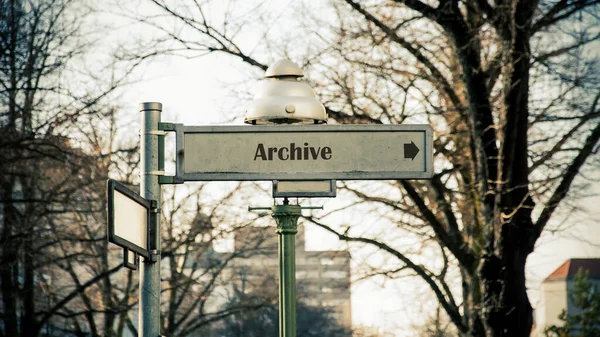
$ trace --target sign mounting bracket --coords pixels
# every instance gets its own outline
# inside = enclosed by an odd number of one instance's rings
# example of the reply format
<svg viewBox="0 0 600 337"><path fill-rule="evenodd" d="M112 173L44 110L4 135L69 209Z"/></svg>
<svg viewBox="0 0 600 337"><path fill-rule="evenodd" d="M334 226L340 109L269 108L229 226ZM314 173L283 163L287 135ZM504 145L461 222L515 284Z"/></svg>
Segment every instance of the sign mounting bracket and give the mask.
<svg viewBox="0 0 600 337"><path fill-rule="evenodd" d="M183 144L183 124L162 122L158 126L158 130L165 132L175 132L177 148L179 148L180 143ZM179 172L179 167L177 167L176 176L159 176L159 184L183 184L184 180ZM165 155L165 140L164 142L165 135L159 135L158 153L159 157L159 170L164 171ZM179 153L175 155L179 158Z"/></svg>

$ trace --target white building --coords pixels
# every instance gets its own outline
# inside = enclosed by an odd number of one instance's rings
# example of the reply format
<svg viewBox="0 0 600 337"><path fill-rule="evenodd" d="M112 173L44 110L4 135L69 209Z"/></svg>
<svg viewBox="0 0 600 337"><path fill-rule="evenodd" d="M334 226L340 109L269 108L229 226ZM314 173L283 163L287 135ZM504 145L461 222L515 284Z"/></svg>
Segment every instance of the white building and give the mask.
<svg viewBox="0 0 600 337"><path fill-rule="evenodd" d="M564 323L558 317L564 309L569 314L576 313L576 309L569 299L570 295L573 291L574 277L580 269L589 272L589 279L600 287L600 258L587 258L585 259L570 259L565 262L545 279L541 285L541 299L539 305L535 311L535 323L532 336L536 337L540 336L544 336L544 329L548 326L556 325L560 326Z"/></svg>

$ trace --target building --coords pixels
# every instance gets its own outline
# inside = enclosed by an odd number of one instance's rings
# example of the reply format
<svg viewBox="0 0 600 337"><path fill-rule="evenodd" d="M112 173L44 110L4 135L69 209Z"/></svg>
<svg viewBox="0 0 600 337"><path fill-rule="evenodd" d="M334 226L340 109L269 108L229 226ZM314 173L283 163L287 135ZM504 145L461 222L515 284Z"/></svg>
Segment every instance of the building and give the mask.
<svg viewBox="0 0 600 337"><path fill-rule="evenodd" d="M567 314L574 313L576 309L571 302L569 298L573 290L574 281L574 277L580 269L589 272L589 279L600 287L600 258L583 258L567 260L544 280L541 285L541 299L538 307L535 312L535 324L532 336L543 336L544 329L548 326L563 324L558 317L563 310L566 310Z"/></svg>
<svg viewBox="0 0 600 337"><path fill-rule="evenodd" d="M347 250L333 251L306 251L305 246L304 226L299 226L296 238L296 269L297 297L298 301L308 305L327 309L340 326L351 329L350 265L350 256ZM274 227L247 227L236 231L234 254L240 254L239 258L232 260L232 273L235 277L236 287L247 293L256 293L261 292L263 296L268 296L267 292L276 299L278 287L277 283L278 273L278 236Z"/></svg>

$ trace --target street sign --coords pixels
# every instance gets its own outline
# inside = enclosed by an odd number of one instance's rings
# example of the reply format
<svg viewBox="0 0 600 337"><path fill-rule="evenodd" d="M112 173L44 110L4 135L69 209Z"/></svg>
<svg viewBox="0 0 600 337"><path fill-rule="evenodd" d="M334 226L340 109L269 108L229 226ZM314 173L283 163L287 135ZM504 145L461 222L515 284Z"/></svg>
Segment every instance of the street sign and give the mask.
<svg viewBox="0 0 600 337"><path fill-rule="evenodd" d="M108 212L108 241L149 259L150 255L148 249L148 238L147 234L150 215L151 202L143 198L133 191L113 180L108 180L107 192L108 200L107 212ZM128 253L124 252L126 262L132 260Z"/></svg>
<svg viewBox="0 0 600 337"><path fill-rule="evenodd" d="M281 197L336 197L336 180L319 180L313 181L309 180L299 181L284 181L274 180L272 183L272 194L274 198Z"/></svg>
<svg viewBox="0 0 600 337"><path fill-rule="evenodd" d="M176 181L251 180L330 180L335 179L354 180L415 179L430 179L433 174L432 164L433 158L433 131L430 125L327 125L302 126L278 125L254 126L189 126L175 125L177 150Z"/></svg>

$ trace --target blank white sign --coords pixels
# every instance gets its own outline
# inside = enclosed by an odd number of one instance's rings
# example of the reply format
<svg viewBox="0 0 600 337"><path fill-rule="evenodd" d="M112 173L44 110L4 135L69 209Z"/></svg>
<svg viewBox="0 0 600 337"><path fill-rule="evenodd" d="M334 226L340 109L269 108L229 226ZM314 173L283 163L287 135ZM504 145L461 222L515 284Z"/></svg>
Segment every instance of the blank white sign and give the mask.
<svg viewBox="0 0 600 337"><path fill-rule="evenodd" d="M114 234L119 237L128 241L144 249L147 249L147 232L148 214L146 208L115 189L114 192Z"/></svg>

